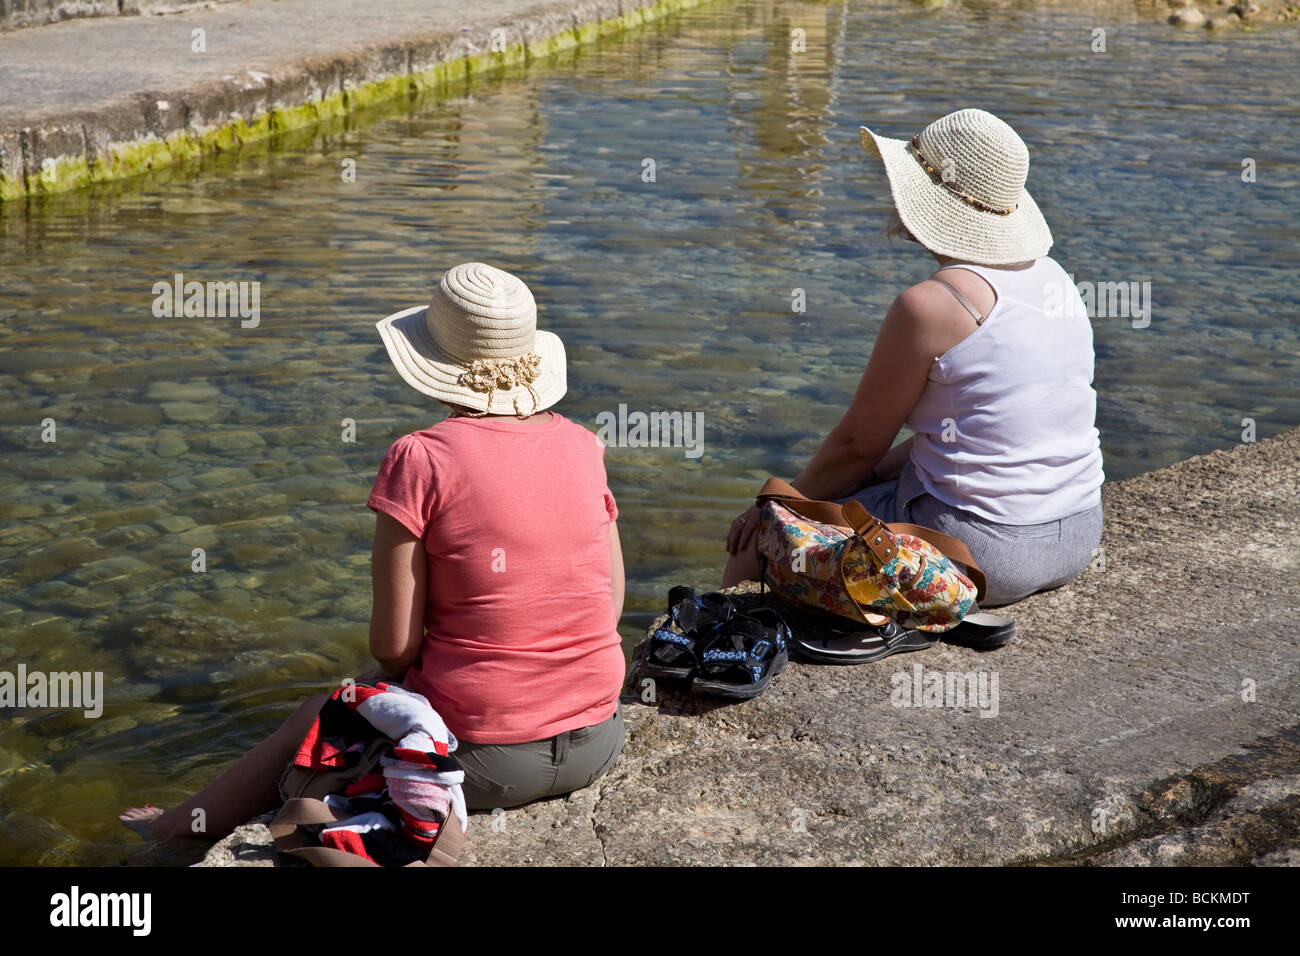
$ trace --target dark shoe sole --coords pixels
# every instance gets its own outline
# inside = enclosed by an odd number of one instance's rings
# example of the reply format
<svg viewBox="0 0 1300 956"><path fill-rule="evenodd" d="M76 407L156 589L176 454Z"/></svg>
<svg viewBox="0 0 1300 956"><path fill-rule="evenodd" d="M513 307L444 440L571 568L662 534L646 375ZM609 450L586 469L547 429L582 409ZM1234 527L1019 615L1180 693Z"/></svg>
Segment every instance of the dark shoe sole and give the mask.
<svg viewBox="0 0 1300 956"><path fill-rule="evenodd" d="M896 654L928 649L938 642L939 636L917 630L904 631L901 636L891 641L881 637L873 627L816 641L796 639L794 643L800 655L818 663L845 664L859 664L875 662Z"/></svg>
<svg viewBox="0 0 1300 956"><path fill-rule="evenodd" d="M1013 619L1007 616L986 612L977 612L966 617L955 627L945 632L941 636L946 642L981 650L995 649L1004 645L1014 638L1016 630Z"/></svg>

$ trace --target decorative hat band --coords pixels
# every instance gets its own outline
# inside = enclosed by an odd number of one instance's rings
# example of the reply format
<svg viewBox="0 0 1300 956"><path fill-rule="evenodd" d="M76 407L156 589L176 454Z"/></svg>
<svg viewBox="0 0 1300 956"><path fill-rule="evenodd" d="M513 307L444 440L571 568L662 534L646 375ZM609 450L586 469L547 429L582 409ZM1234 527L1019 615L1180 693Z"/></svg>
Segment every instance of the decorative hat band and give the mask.
<svg viewBox="0 0 1300 956"><path fill-rule="evenodd" d="M487 394L486 408L490 410L493 394L497 389L507 390L523 386L533 398L533 410L527 414L535 413L540 400L532 385L541 373L541 356L531 351L513 357L497 359L475 359L460 377L460 383L475 392ZM523 415L519 409L517 397L513 401L516 415Z"/></svg>
<svg viewBox="0 0 1300 956"><path fill-rule="evenodd" d="M919 134L912 137L910 147L914 156L933 180L970 205L982 211L1002 216L1010 215L1018 207L1013 205L1010 209L1003 209L986 204L960 191L955 184L943 178L942 174L930 163L922 155L919 148Z"/></svg>

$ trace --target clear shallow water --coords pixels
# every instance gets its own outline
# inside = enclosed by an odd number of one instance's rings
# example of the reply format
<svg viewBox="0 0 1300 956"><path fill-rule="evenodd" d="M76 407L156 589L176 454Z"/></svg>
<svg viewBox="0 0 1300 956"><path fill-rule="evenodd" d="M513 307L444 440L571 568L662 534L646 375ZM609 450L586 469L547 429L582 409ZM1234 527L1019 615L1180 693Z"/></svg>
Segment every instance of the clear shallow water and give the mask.
<svg viewBox="0 0 1300 956"><path fill-rule="evenodd" d="M673 448L607 450L629 575L623 634L631 647L673 583L717 584L725 529L764 476L796 472L847 403L888 302L934 266L909 243L892 249L881 234L890 206L883 173L857 146L859 122L901 138L953 108L976 105L1008 118L1032 148L1031 188L1057 236L1053 254L1083 281L1152 281L1153 314L1146 330L1118 317L1095 319L1099 419L1108 478L1120 478L1239 441L1242 417L1255 417L1261 438L1300 424L1296 219L1300 212L1300 116L1294 72L1300 33L1286 29L1211 40L1158 25L1108 24L1108 55L1088 52L1097 16L1044 11L971 12L757 0L712 4L645 33L532 68L524 78L483 81L454 101L395 103L317 132L83 195L0 211L0 669L104 671L108 703L98 721L69 712L8 709L0 721L0 862L111 862L137 845L112 817L124 805L176 803L279 723L294 702L366 667L371 522L363 501L388 443L440 416L392 372L372 324L388 312L423 302L443 268L477 258L521 274L537 294L541 322L568 346L570 393L559 410L594 429L600 411L667 409L704 412L704 456L691 460ZM238 319L154 318L152 285L179 272L192 279L261 281L261 325L241 330ZM806 30L808 53L789 54L791 28ZM1239 182L1240 161L1257 159L1258 183ZM207 549L207 573L190 572L193 547ZM794 287L806 289L808 312L789 311ZM58 442L40 442L43 418L56 419ZM356 420L356 443L340 442L342 418ZM357 183L340 181L343 160L356 160ZM656 160L656 183L641 181L644 158Z"/></svg>

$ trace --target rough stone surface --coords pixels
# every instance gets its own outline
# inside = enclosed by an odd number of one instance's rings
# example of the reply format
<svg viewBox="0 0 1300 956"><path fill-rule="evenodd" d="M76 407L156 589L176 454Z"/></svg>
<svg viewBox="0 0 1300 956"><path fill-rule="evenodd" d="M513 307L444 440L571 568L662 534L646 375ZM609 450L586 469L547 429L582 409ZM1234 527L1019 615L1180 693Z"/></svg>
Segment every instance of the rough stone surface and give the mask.
<svg viewBox="0 0 1300 956"><path fill-rule="evenodd" d="M196 866L206 867L255 866L291 866L300 865L300 861L275 852L271 846L271 836L267 825L274 814L266 814L236 829L223 840L216 844Z"/></svg>
<svg viewBox="0 0 1300 956"><path fill-rule="evenodd" d="M1090 863L1112 866L1169 865L1235 865L1255 862L1260 865L1290 865L1278 861L1295 853L1300 847L1300 776L1292 774L1244 785L1237 794L1207 813L1203 821L1126 844L1090 858Z"/></svg>
<svg viewBox="0 0 1300 956"><path fill-rule="evenodd" d="M198 7L212 8L216 3L230 3L238 0L138 0L7 0L0 0L0 30L39 26L75 18L168 14Z"/></svg>
<svg viewBox="0 0 1300 956"><path fill-rule="evenodd" d="M615 769L590 789L500 815L471 816L466 864L994 864L1039 862L1131 864L1294 863L1300 827L1300 635L1294 625L1300 552L1300 433L1298 429L1274 439L1202 456L1104 488L1104 570L1087 571L1069 585L1005 609L1017 620L1018 636L1002 649L982 653L949 644L859 667L792 663L755 701L727 704L658 686L655 704L644 704L635 660L624 701L628 740ZM894 707L893 674L924 670L998 674L998 715L985 718L976 709ZM256 826L243 828L208 854L208 865L267 865L277 856Z"/></svg>

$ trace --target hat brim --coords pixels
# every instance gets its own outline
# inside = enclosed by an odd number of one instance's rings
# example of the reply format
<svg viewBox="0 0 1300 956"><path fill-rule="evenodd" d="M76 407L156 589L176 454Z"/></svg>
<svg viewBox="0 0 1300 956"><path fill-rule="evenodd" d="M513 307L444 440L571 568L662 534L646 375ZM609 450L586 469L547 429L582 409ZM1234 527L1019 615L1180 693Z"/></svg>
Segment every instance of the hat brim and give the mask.
<svg viewBox="0 0 1300 956"><path fill-rule="evenodd" d="M487 393L475 391L460 383L465 368L439 350L430 336L426 322L427 306L417 306L388 316L376 324L390 359L402 379L409 385L425 395L475 411L496 414L530 413L546 409L558 402L567 391L566 361L563 343L555 333L541 330L535 331L534 350L541 358L538 378L531 385L537 397L536 406L526 386L492 392L490 408Z"/></svg>
<svg viewBox="0 0 1300 956"><path fill-rule="evenodd" d="M965 202L951 191L933 180L909 150L909 142L876 135L865 126L860 128L860 143L868 153L880 158L885 168L895 206L905 227L926 248L939 255L972 263L995 266L1030 261L1046 255L1053 243L1050 228L1028 190L1023 190L1015 211L1006 216L983 211Z"/></svg>

